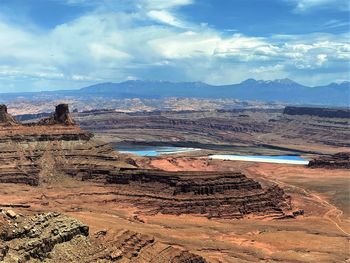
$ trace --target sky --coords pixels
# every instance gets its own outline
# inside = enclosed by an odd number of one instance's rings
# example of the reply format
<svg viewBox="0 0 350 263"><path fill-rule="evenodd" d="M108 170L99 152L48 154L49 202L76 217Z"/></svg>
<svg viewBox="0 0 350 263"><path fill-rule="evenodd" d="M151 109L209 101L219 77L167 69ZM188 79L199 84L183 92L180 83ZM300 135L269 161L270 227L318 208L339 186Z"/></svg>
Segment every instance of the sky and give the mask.
<svg viewBox="0 0 350 263"><path fill-rule="evenodd" d="M288 78L305 85L314 86L349 80L350 43L349 22L349 0L0 0L0 92L13 92L70 89L79 88L101 82L120 82L128 80L162 80L178 82L187 81L200 81L216 85L237 83L249 78L266 80Z"/></svg>

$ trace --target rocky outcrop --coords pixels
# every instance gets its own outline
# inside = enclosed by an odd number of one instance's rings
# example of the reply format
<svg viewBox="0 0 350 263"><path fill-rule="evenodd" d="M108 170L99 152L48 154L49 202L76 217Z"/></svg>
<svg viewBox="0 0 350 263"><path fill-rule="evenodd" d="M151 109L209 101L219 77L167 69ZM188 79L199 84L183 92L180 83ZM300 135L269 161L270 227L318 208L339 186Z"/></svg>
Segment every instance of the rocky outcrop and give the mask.
<svg viewBox="0 0 350 263"><path fill-rule="evenodd" d="M113 170L113 167L123 164L130 166L127 162L123 162L108 144L94 140L92 134L82 130L72 122L68 108L64 105L60 105L56 107L56 113L51 117L35 123L31 123L0 126L0 183L22 183L34 186L54 179L58 176L72 173L78 176L82 173L92 174L99 173L98 167L102 170Z"/></svg>
<svg viewBox="0 0 350 263"><path fill-rule="evenodd" d="M68 104L60 104L56 106L56 107L54 115L50 117L42 119L39 123L39 125L54 125L56 124L61 125L65 125L69 126L70 125L74 125L74 122L69 111L69 107Z"/></svg>
<svg viewBox="0 0 350 263"><path fill-rule="evenodd" d="M134 263L149 262L166 263L170 262L175 263L206 263L207 261L202 257L191 252L170 246L157 241L151 236L131 231L124 231L116 237L102 237L101 244L102 248L96 254L89 258L89 262L136 262Z"/></svg>
<svg viewBox="0 0 350 263"><path fill-rule="evenodd" d="M106 231L101 234L94 237L89 237L89 227L76 219L54 212L37 214L30 216L25 216L18 214L11 210L0 210L0 261L5 262L44 262L48 259L52 262L109 262L138 263L150 262L165 263L169 262L180 263L204 263L207 261L202 257L189 252L157 241L151 236L146 235L127 230L117 235L109 235Z"/></svg>
<svg viewBox="0 0 350 263"><path fill-rule="evenodd" d="M168 192L172 195L190 194L197 195L209 195L218 193L222 193L226 190L237 189L244 189L248 190L259 189L262 187L258 183L251 179L249 179L240 173L230 172L183 172L168 172L160 170L134 169L121 169L115 174L107 176L107 183L124 184L129 184L135 182L142 184L153 183L158 182L166 185L170 188Z"/></svg>
<svg viewBox="0 0 350 263"><path fill-rule="evenodd" d="M0 125L16 125L17 123L17 122L9 113L8 115L7 106L5 105L0 105Z"/></svg>
<svg viewBox="0 0 350 263"><path fill-rule="evenodd" d="M3 210L0 214L0 259L6 262L24 262L32 259L36 259L41 261L47 258L56 245L69 241L79 236L87 237L89 234L89 227L76 220L57 213L50 213L38 214L33 216L27 217L19 215L12 211L7 210Z"/></svg>
<svg viewBox="0 0 350 263"><path fill-rule="evenodd" d="M287 115L306 115L322 117L331 118L350 118L350 109L344 108L330 108L310 107L302 107L286 106L283 113Z"/></svg>
<svg viewBox="0 0 350 263"><path fill-rule="evenodd" d="M333 155L327 156L321 156L317 158L310 161L308 165L311 168L317 168L338 169L350 169L350 152L340 152L342 153L337 153Z"/></svg>
<svg viewBox="0 0 350 263"><path fill-rule="evenodd" d="M167 172L155 170L121 169L119 171L107 176L107 183L120 185L118 186L126 192L123 194L129 198L134 197L133 203L152 214L158 213L179 215L184 214L197 214L211 218L242 218L250 214L274 218L280 218L291 212L290 198L284 194L283 190L277 186L273 186L269 188L264 188L257 182L240 173L228 172Z"/></svg>
<svg viewBox="0 0 350 263"><path fill-rule="evenodd" d="M68 104L60 104L58 105L57 105L55 110L54 119L55 123L59 124L72 125L74 124L73 120L70 114Z"/></svg>
<svg viewBox="0 0 350 263"><path fill-rule="evenodd" d="M120 168L106 160L98 163L89 162L75 163L64 169L66 174L84 181L90 181L114 185L118 198L118 202L124 202L131 203L139 208L140 213L155 214L159 213L179 215L184 214L195 214L211 218L242 218L248 215L256 215L273 218L281 218L291 213L290 197L286 195L282 189L277 186L263 187L257 182L240 173L230 172L167 172L159 170L147 170L135 168Z"/></svg>

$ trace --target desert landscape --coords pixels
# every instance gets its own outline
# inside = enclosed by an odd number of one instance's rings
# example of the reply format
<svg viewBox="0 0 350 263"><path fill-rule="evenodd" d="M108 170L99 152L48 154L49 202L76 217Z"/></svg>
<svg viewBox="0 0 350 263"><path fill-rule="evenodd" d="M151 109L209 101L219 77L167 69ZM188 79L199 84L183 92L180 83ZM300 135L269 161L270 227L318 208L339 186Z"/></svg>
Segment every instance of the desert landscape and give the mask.
<svg viewBox="0 0 350 263"><path fill-rule="evenodd" d="M350 263L350 0L0 0L0 262L9 263L322 263Z"/></svg>
<svg viewBox="0 0 350 263"><path fill-rule="evenodd" d="M290 115L285 111L249 110L205 112L170 112L125 114L109 111L70 114L67 104L60 104L53 115L31 122L21 123L7 113L7 106L1 106L1 148L0 191L1 221L1 258L5 262L140 262L346 262L349 258L350 211L349 206L349 175L350 155L348 149L348 116L342 111L322 117L327 108L314 112L301 111ZM277 155L299 155L310 160L309 165L222 160L209 158L214 153ZM119 147L131 146L131 138L137 138L133 145L172 145L197 147L195 151L169 153L151 157L118 152ZM331 128L333 136L325 137ZM203 133L209 134L205 141Z"/></svg>

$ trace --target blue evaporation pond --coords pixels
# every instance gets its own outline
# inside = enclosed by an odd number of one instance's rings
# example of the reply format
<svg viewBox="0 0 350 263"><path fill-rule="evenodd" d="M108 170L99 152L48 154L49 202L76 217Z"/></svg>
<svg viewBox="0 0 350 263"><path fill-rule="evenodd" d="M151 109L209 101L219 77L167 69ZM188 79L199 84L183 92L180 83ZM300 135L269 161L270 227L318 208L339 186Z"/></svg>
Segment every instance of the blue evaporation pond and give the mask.
<svg viewBox="0 0 350 263"><path fill-rule="evenodd" d="M241 161L258 162L275 163L296 164L302 165L306 165L310 162L309 161L299 156L286 155L282 156L252 156L250 155L244 156L229 154L217 154L215 155L210 155L209 158L216 159L226 160Z"/></svg>
<svg viewBox="0 0 350 263"><path fill-rule="evenodd" d="M175 153L188 152L198 150L194 148L176 147L143 147L141 148L117 148L116 150L122 153L134 154L140 156L148 156L153 157L158 156L164 154L170 154Z"/></svg>
<svg viewBox="0 0 350 263"><path fill-rule="evenodd" d="M253 156L245 155L247 156L243 156L249 158L263 159L280 160L284 160L305 161L305 159L299 156Z"/></svg>

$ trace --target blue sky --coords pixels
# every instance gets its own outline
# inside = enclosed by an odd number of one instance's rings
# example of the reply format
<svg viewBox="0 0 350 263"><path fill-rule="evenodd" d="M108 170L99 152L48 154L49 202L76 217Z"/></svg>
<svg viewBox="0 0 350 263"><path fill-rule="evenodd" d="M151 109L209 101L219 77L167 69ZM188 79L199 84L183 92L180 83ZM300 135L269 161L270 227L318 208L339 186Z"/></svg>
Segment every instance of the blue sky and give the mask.
<svg viewBox="0 0 350 263"><path fill-rule="evenodd" d="M0 92L49 90L77 88L100 82L117 82L132 79L182 81L201 81L213 84L226 84L239 82L248 78L265 79L290 78L303 84L313 86L349 80L349 63L350 55L349 32L349 4L347 0L0 0Z"/></svg>

